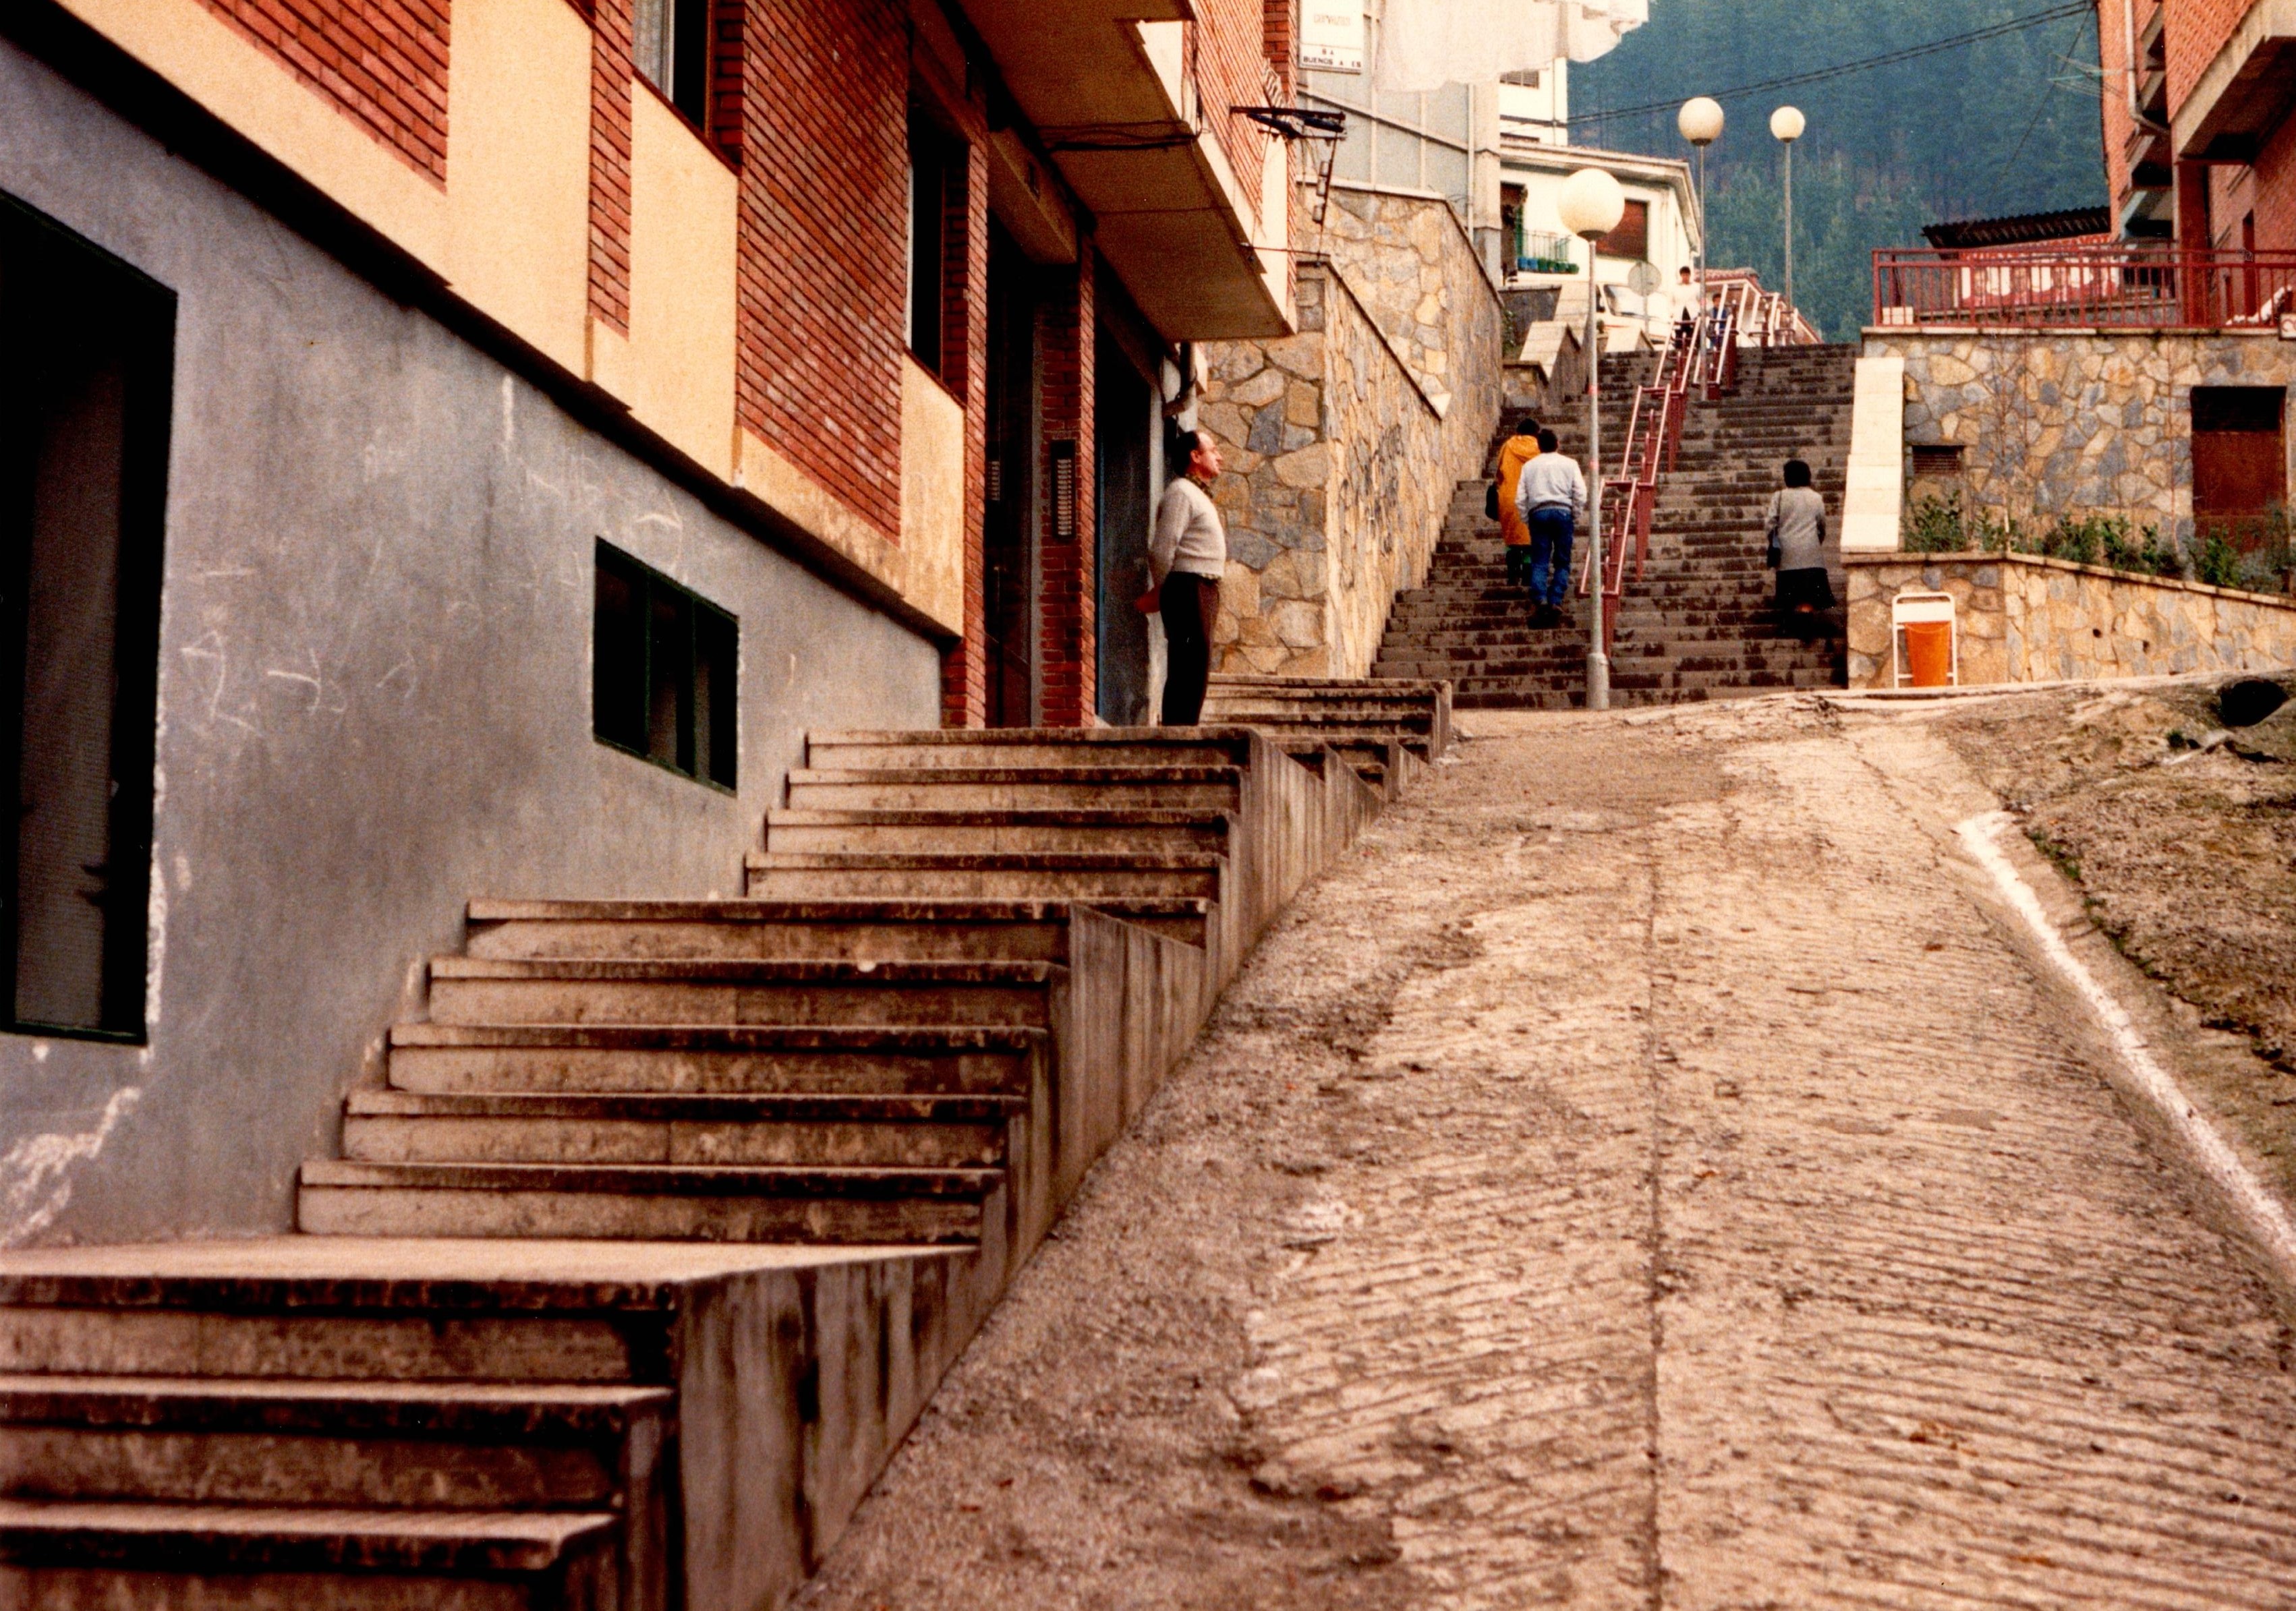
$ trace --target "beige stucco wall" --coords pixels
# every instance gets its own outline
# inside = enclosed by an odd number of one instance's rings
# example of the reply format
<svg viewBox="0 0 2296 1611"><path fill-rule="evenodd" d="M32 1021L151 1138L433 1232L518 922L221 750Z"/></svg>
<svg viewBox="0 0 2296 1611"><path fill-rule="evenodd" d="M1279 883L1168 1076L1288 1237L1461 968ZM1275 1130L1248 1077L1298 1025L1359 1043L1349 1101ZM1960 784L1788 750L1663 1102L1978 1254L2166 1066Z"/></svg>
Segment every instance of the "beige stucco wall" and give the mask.
<svg viewBox="0 0 2296 1611"><path fill-rule="evenodd" d="M1865 332L1865 355L1904 359L1904 439L1906 445L1957 445L1964 448L1961 485L1973 505L2028 519L2120 513L2182 538L2191 528L2190 391L2195 386L2286 387L2296 380L2296 342L2281 342L2274 331L1917 331L1876 327ZM1908 503L1956 490L1951 480L1913 478L1906 487Z"/></svg>
<svg viewBox="0 0 2296 1611"><path fill-rule="evenodd" d="M1906 587L1945 592L1956 599L1961 681L1965 684L2280 668L2296 665L2296 600L2234 592L2191 582L2140 577L2031 554L1850 556L1846 556L1849 687L1886 687L1890 682L1891 600Z"/></svg>

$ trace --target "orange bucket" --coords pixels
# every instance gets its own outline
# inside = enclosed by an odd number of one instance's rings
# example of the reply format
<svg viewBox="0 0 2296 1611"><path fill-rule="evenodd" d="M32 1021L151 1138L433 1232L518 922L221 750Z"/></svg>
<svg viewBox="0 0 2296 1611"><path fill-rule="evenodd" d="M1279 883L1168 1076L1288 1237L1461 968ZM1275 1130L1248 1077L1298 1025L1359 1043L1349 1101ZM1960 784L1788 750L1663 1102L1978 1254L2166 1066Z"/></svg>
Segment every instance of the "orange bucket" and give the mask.
<svg viewBox="0 0 2296 1611"><path fill-rule="evenodd" d="M1911 685L1918 688L1948 686L1951 680L1951 624L1941 622L1909 622L1903 626Z"/></svg>

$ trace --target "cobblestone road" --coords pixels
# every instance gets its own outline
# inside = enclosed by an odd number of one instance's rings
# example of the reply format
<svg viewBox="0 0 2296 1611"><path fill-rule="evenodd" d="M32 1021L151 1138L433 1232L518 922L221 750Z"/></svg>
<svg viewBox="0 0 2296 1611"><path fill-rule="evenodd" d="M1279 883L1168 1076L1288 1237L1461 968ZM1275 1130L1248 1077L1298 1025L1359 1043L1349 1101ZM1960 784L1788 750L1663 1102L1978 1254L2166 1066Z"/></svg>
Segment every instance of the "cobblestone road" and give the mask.
<svg viewBox="0 0 2296 1611"><path fill-rule="evenodd" d="M959 1369L802 1604L816 1607L2296 1607L2296 1375L2272 1291L2113 1093L2087 1026L1987 914L1930 820L1971 803L1932 752L1852 732L1820 701L1800 699L1644 719L1500 721L1298 905L1236 985L1198 1051L1116 1150Z"/></svg>

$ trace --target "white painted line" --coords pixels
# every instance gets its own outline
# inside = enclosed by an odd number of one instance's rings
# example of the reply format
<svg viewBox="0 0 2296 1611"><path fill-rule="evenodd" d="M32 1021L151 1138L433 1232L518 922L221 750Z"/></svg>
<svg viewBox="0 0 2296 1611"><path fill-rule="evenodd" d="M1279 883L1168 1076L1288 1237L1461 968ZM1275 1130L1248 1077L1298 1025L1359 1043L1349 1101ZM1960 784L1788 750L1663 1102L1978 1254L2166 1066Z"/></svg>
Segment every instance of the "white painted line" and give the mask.
<svg viewBox="0 0 2296 1611"><path fill-rule="evenodd" d="M2013 821L2008 813L1997 810L1969 818L1956 826L1962 841L2032 931L2048 959L2083 996L2103 1026L2137 1088L2177 1133L2210 1179L2222 1190L2286 1283L2296 1287L2296 1223L2182 1090L2172 1075L2154 1057L2129 1014L2073 953L2032 890L2000 848L1999 835Z"/></svg>

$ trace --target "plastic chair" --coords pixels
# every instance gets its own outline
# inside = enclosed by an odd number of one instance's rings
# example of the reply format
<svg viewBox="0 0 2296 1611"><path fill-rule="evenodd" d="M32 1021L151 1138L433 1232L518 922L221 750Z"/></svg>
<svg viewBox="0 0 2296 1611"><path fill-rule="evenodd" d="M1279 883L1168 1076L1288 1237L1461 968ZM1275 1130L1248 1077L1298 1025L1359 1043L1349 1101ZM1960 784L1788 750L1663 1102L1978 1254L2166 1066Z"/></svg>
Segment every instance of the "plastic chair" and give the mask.
<svg viewBox="0 0 2296 1611"><path fill-rule="evenodd" d="M1950 593L1907 588L1893 596L1891 609L1891 687L1958 685L1957 619L1955 600ZM1939 627L1943 627L1945 678L1941 681L1920 675L1934 667L1933 646Z"/></svg>

